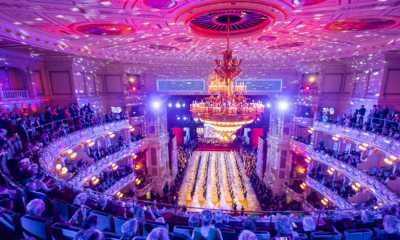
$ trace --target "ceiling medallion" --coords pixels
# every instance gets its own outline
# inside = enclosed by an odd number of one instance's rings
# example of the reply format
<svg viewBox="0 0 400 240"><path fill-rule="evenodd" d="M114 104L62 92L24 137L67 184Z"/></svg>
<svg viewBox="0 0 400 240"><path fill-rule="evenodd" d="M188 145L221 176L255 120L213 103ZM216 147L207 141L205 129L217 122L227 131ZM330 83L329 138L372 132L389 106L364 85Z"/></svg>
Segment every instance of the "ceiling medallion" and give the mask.
<svg viewBox="0 0 400 240"><path fill-rule="evenodd" d="M339 32L365 31L368 30L375 30L387 28L394 26L396 23L396 21L392 19L382 18L363 18L359 19L347 19L335 21L330 23L325 27L327 30Z"/></svg>
<svg viewBox="0 0 400 240"><path fill-rule="evenodd" d="M194 17L190 21L189 27L195 32L202 35L213 36L225 37L227 31L228 25L228 18L230 21L230 27L231 35L235 36L236 35L246 33L250 33L261 30L273 22L271 18L263 13L254 10L238 9L219 9L217 10L209 11Z"/></svg>
<svg viewBox="0 0 400 240"><path fill-rule="evenodd" d="M102 36L118 36L125 35L135 32L134 28L130 25L125 24L121 23L81 23L79 24L75 24L71 26L73 30L84 34Z"/></svg>
<svg viewBox="0 0 400 240"><path fill-rule="evenodd" d="M211 96L206 98L199 102L195 101L189 106L194 119L202 122L215 130L218 135L220 141L228 143L233 141L236 137L235 132L246 125L251 123L264 112L264 105L260 102L249 102L244 95L246 92L246 85L243 83L239 84L234 81L241 72L240 65L242 61L232 56L233 52L230 48L229 36L231 25L230 27L231 16L227 18L228 27L227 48L223 53L223 60L215 60L216 66L209 79L208 91ZM238 19L232 18L233 24Z"/></svg>

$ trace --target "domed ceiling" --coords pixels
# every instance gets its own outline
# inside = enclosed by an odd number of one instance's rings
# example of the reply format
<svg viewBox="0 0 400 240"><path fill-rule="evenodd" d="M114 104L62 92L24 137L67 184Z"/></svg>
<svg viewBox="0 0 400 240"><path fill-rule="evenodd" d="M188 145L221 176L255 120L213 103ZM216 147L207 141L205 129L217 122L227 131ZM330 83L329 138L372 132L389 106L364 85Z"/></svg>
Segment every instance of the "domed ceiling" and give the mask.
<svg viewBox="0 0 400 240"><path fill-rule="evenodd" d="M221 53L225 48L228 23L231 27L232 45L236 54L249 64L255 64L265 66L288 66L293 64L376 53L398 48L400 41L399 16L400 12L399 1L395 0L238 0L234 1L216 0L18 0L0 0L0 38L21 42L44 49L55 50L78 55L127 62L184 64L211 61Z"/></svg>

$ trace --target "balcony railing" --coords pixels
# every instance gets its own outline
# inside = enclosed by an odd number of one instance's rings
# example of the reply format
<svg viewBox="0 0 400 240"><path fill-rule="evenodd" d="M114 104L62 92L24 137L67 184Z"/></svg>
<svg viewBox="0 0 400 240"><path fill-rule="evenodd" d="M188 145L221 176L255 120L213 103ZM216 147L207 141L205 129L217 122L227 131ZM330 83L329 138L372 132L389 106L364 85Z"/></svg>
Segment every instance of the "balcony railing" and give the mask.
<svg viewBox="0 0 400 240"><path fill-rule="evenodd" d="M119 191L127 186L133 182L135 175L135 173L132 173L127 176L126 176L118 181L104 192L105 195L113 195L113 196Z"/></svg>
<svg viewBox="0 0 400 240"><path fill-rule="evenodd" d="M136 142L130 143L128 147L118 152L103 158L85 169L81 171L69 181L71 184L80 189L84 183L89 177L96 176L102 172L105 168L110 167L111 164L119 161L127 157L132 155L132 154L140 152L145 145L147 140L143 139Z"/></svg>
<svg viewBox="0 0 400 240"><path fill-rule="evenodd" d="M53 172L55 168L56 159L64 152L69 149L85 140L97 138L106 134L110 131L116 132L129 127L128 120L121 120L123 121L114 122L101 125L94 127L81 130L67 135L53 142L44 149L41 156L40 161L41 166L49 172Z"/></svg>
<svg viewBox="0 0 400 240"><path fill-rule="evenodd" d="M314 122L313 126L315 130L329 133L333 135L338 134L345 137L350 139L356 143L367 143L374 146L387 154L391 155L400 156L400 142L390 138L370 132L363 131L359 129L346 127L330 123L320 122Z"/></svg>
<svg viewBox="0 0 400 240"><path fill-rule="evenodd" d="M351 204L334 192L317 181L308 176L306 177L305 183L311 188L317 191L325 197L340 209L352 209L353 207Z"/></svg>
<svg viewBox="0 0 400 240"><path fill-rule="evenodd" d="M370 191L379 201L385 205L390 205L395 204L400 202L400 200L395 193L391 192L385 185L381 183L376 179L357 169L328 155L315 151L312 146L307 145L303 143L292 140L291 144L294 150L299 152L300 151L310 157L314 160L320 162L333 168L344 175L352 181L360 183L364 187Z"/></svg>
<svg viewBox="0 0 400 240"><path fill-rule="evenodd" d="M1 92L0 90L1 98L6 99L15 99L28 98L29 95L27 90L2 90Z"/></svg>

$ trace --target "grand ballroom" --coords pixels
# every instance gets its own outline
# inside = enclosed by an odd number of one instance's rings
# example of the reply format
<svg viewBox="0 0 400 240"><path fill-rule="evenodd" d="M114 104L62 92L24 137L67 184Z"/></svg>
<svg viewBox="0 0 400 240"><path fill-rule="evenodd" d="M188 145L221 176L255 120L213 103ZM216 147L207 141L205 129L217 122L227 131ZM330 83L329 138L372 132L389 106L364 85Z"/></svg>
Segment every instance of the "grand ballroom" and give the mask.
<svg viewBox="0 0 400 240"><path fill-rule="evenodd" d="M301 240L400 240L400 133L400 0L0 0L0 240Z"/></svg>

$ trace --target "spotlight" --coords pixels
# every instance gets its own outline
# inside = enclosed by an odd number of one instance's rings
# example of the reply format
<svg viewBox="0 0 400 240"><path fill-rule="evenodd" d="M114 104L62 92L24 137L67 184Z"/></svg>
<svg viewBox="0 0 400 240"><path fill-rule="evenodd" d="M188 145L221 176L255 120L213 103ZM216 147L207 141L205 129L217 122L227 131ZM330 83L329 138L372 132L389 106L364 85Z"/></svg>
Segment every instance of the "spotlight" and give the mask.
<svg viewBox="0 0 400 240"><path fill-rule="evenodd" d="M271 108L271 103L269 102L267 102L266 105L267 108Z"/></svg>
<svg viewBox="0 0 400 240"><path fill-rule="evenodd" d="M177 120L181 120L181 116L180 118L178 115Z"/></svg>
<svg viewBox="0 0 400 240"><path fill-rule="evenodd" d="M156 111L160 110L161 106L161 101L159 100L153 100L151 104L152 109Z"/></svg>
<svg viewBox="0 0 400 240"><path fill-rule="evenodd" d="M281 111L285 111L288 110L289 106L289 103L288 102L284 100L280 100L277 105L279 110Z"/></svg>
<svg viewBox="0 0 400 240"><path fill-rule="evenodd" d="M171 108L172 108L172 103L168 103L168 107Z"/></svg>
<svg viewBox="0 0 400 240"><path fill-rule="evenodd" d="M184 115L183 120L186 121L187 119L186 115L185 117Z"/></svg>
<svg viewBox="0 0 400 240"><path fill-rule="evenodd" d="M180 107L181 109L181 105L178 101L175 105L175 107L179 109Z"/></svg>

